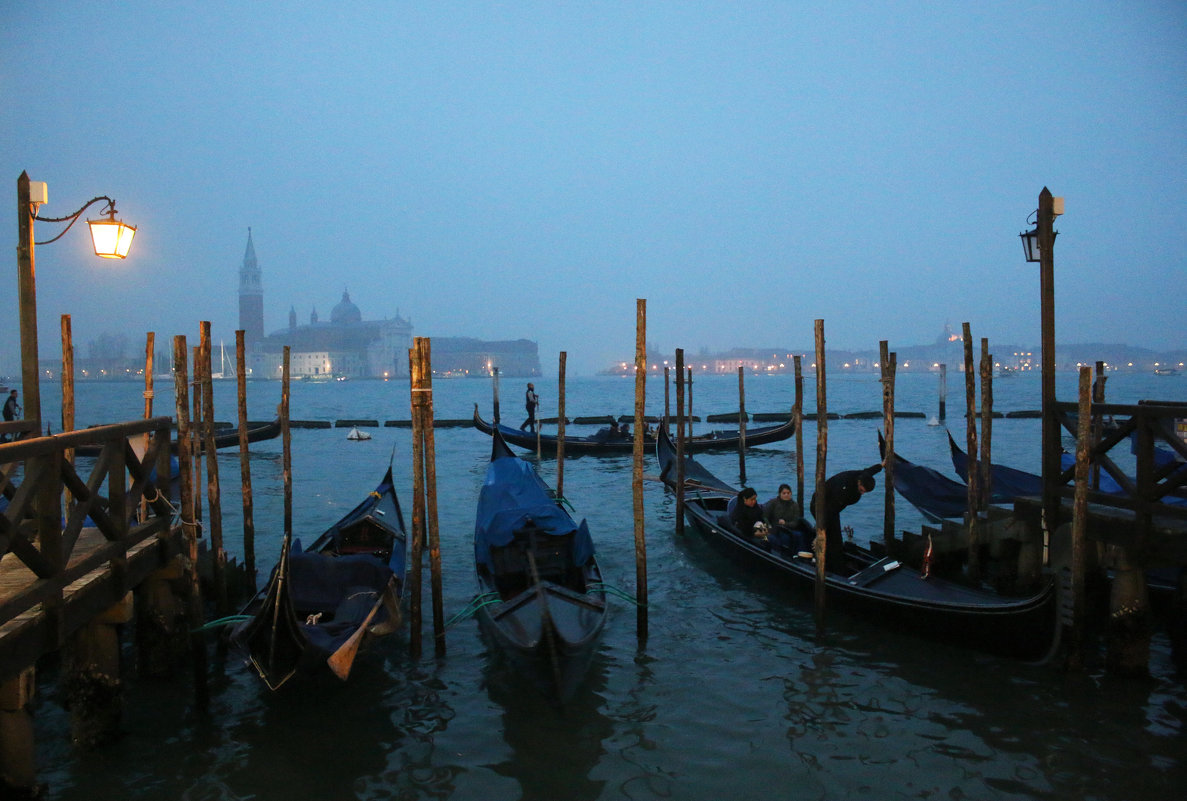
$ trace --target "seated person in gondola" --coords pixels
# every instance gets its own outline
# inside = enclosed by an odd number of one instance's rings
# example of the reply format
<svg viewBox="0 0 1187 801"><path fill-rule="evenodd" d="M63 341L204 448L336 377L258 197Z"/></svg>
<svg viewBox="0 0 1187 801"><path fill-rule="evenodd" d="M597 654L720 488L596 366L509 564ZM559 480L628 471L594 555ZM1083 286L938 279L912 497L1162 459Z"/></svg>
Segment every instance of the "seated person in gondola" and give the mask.
<svg viewBox="0 0 1187 801"><path fill-rule="evenodd" d="M612 420L608 428L601 428L593 435L593 439L604 442L617 440L620 436L618 424L617 420Z"/></svg>
<svg viewBox="0 0 1187 801"><path fill-rule="evenodd" d="M757 493L752 487L745 487L739 493L735 503L731 504L730 515L730 521L737 530L739 534L745 538L758 537L765 540L767 533L767 526L763 519L763 509L758 503Z"/></svg>
<svg viewBox="0 0 1187 801"><path fill-rule="evenodd" d="M799 505L793 498L791 487L785 483L779 486L777 495L766 502L763 507L764 520L770 528L769 541L774 545L797 552L809 550L815 533L811 526L803 519Z"/></svg>
<svg viewBox="0 0 1187 801"><path fill-rule="evenodd" d="M626 423L622 423L619 430L620 436L623 439L630 439L632 435L630 431L629 424Z"/></svg>

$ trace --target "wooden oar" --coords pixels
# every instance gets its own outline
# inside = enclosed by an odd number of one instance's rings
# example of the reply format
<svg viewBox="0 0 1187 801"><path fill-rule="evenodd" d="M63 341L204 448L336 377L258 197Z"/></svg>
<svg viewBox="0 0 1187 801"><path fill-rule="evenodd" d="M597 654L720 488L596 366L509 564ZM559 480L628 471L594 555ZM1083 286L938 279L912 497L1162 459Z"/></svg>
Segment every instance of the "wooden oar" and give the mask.
<svg viewBox="0 0 1187 801"><path fill-rule="evenodd" d="M372 619L383 604L382 596L376 600L367 616L348 640L327 659L327 664L337 677L342 680L346 680L350 673L356 656L364 636Z"/></svg>

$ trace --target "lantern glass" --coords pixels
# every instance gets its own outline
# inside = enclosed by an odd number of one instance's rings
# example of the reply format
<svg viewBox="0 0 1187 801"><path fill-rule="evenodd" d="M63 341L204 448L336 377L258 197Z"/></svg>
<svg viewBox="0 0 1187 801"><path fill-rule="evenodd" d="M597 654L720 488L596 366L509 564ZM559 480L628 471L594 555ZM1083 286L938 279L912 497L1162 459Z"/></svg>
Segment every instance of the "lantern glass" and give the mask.
<svg viewBox="0 0 1187 801"><path fill-rule="evenodd" d="M114 219L88 220L90 228L95 254L104 258L125 258L128 254L131 244L136 232L135 227Z"/></svg>
<svg viewBox="0 0 1187 801"><path fill-rule="evenodd" d="M1025 257L1027 262L1040 262L1040 251L1038 230L1037 227L1030 231L1019 234L1023 245Z"/></svg>

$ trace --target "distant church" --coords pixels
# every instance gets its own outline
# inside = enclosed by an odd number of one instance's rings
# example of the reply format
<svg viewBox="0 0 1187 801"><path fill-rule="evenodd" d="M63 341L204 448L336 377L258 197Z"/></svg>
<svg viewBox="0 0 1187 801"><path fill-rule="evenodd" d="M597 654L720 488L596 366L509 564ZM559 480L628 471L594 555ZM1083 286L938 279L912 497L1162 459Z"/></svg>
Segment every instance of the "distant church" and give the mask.
<svg viewBox="0 0 1187 801"><path fill-rule="evenodd" d="M264 335L263 296L261 276L250 229L239 280L239 326L245 333L245 341L253 376L261 378L280 378L284 346L290 346L290 376L306 378L391 378L408 376L407 355L412 343L412 323L398 315L390 320L364 321L360 310L350 299L348 291L343 291L341 301L332 308L329 322L321 322L314 307L307 325L298 325L295 308L290 308L288 327Z"/></svg>

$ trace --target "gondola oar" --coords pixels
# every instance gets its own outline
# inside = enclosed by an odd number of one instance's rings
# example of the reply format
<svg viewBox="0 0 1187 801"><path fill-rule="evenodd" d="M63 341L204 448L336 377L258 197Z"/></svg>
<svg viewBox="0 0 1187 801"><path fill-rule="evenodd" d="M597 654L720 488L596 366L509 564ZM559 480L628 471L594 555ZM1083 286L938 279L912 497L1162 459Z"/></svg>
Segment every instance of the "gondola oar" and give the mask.
<svg viewBox="0 0 1187 801"><path fill-rule="evenodd" d="M345 681L350 673L357 653L371 621L383 603L383 595L381 595L373 605L369 613L349 639L332 654L327 660L327 664L337 677Z"/></svg>

